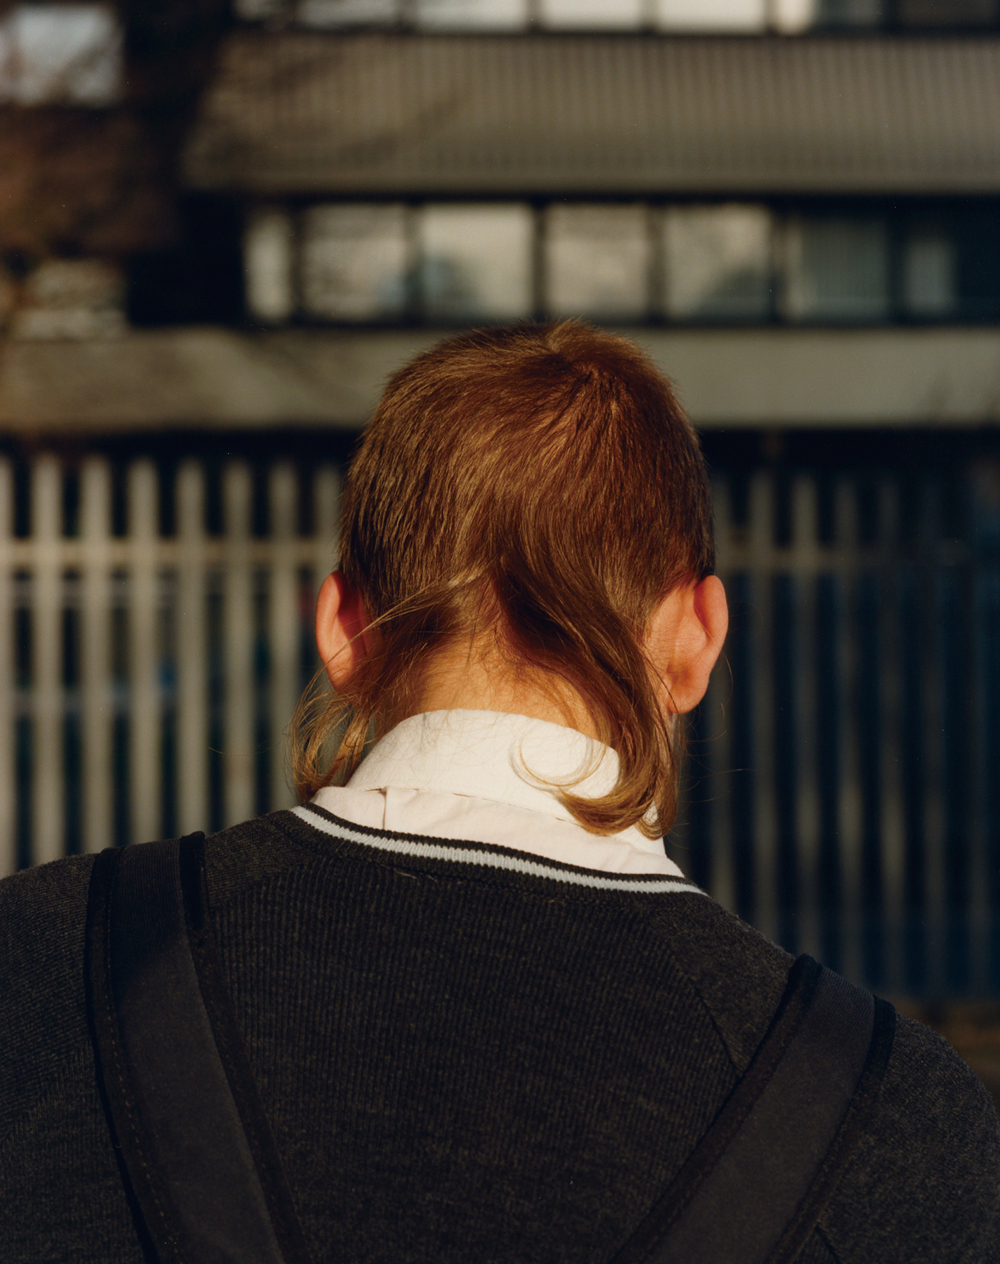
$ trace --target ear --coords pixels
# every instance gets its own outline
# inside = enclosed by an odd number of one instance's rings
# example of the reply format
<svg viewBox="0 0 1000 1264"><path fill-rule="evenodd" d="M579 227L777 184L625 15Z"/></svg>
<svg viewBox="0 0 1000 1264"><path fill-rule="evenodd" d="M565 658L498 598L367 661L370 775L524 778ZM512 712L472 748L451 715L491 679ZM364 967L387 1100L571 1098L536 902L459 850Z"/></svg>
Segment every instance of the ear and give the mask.
<svg viewBox="0 0 1000 1264"><path fill-rule="evenodd" d="M347 684L359 664L364 661L369 651L369 640L364 633L369 621L360 597L348 584L341 571L337 570L324 580L318 596L316 615L316 636L318 649L332 685L339 690Z"/></svg>
<svg viewBox="0 0 1000 1264"><path fill-rule="evenodd" d="M665 689L660 700L666 711L679 714L692 710L704 697L712 670L721 651L728 628L728 608L723 584L716 576L708 576L701 582L676 589L664 598L654 613L647 630L646 649Z"/></svg>

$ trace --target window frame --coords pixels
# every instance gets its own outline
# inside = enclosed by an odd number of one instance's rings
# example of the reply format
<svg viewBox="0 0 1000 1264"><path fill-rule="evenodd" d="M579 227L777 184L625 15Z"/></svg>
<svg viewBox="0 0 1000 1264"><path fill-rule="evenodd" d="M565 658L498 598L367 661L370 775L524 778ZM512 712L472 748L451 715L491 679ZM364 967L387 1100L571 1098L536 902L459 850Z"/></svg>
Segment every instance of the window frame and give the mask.
<svg viewBox="0 0 1000 1264"><path fill-rule="evenodd" d="M528 197L427 196L409 198L359 195L256 200L246 206L247 217L264 207L283 209L289 216L294 261L291 269L292 312L284 322L255 317L246 303L244 323L253 327L296 326L314 328L371 329L427 328L461 329L492 317L486 311L451 320L424 310L419 293L418 220L422 206L521 203L531 214L529 257L532 300L522 317L500 316L496 319L558 320L547 302L545 287L546 208L555 204L598 206L643 206L646 210L649 274L644 315L635 319L596 310L579 312L584 319L627 328L880 328L903 326L1000 324L1000 252L994 262L997 275L993 290L976 299L965 299L959 290L953 311L921 312L908 308L904 295L906 243L914 225L935 220L951 226L959 274L968 262L962 257L963 240L953 226L1000 215L1000 197L758 197L711 195L656 197L578 195L554 198ZM401 315L369 320L329 319L311 315L304 309L301 270L302 221L309 207L335 203L402 205L405 209L411 265L405 281L405 299ZM772 216L770 301L765 315L744 317L706 316L671 317L666 309L665 253L662 244L662 218L667 207L728 205L764 206ZM884 318L790 317L787 308L786 279L782 271L782 233L792 216L831 218L855 216L884 218L888 256L887 299Z"/></svg>

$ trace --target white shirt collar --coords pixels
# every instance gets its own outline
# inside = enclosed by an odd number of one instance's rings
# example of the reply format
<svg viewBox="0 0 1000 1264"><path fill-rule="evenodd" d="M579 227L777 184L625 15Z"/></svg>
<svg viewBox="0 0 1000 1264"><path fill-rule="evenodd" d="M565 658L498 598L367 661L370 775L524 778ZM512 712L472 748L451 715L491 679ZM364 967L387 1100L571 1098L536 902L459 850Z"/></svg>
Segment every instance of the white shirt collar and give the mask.
<svg viewBox="0 0 1000 1264"><path fill-rule="evenodd" d="M569 781L585 771L586 777L569 788L576 794L594 798L610 791L618 777L618 757L611 748L570 728L533 718L491 711L457 709L422 713L403 720L375 744L346 785L351 790L405 789L461 795L524 809L581 827L543 781ZM663 858L663 841L648 839L634 826L612 837L628 844L628 849Z"/></svg>

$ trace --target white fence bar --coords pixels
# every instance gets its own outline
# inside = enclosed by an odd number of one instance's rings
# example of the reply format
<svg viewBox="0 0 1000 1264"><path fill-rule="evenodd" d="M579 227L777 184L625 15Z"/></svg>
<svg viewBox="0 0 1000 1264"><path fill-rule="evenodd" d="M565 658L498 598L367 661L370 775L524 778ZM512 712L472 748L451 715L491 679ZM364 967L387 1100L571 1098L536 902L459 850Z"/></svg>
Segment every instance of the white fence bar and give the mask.
<svg viewBox="0 0 1000 1264"><path fill-rule="evenodd" d="M159 487L156 467L144 459L131 465L128 476L129 587L128 596L129 660L130 672L129 766L130 842L140 842L160 837L162 830L162 712L160 690L160 638L158 552Z"/></svg>
<svg viewBox="0 0 1000 1264"><path fill-rule="evenodd" d="M312 583L313 597L308 634L314 641L315 603L320 587L325 579L339 564L339 526L341 483L339 472L332 464L318 467L313 483L315 543L315 552L312 569ZM315 659L318 670L320 664L317 649Z"/></svg>
<svg viewBox="0 0 1000 1264"><path fill-rule="evenodd" d="M13 534L14 495L12 470L8 460L0 458L0 736L0 878L13 873L17 866L16 812L17 798L15 684L15 620L11 566L5 556Z"/></svg>
<svg viewBox="0 0 1000 1264"><path fill-rule="evenodd" d="M974 691L972 722L972 796L969 881L970 887L969 922L970 984L971 992L986 995L989 988L988 966L990 949L991 902L990 897L991 878L989 796L996 772L988 752L990 719L981 688ZM974 650L976 680L988 679L992 641L989 630L996 613L997 575L975 576L972 598L972 607L975 629Z"/></svg>
<svg viewBox="0 0 1000 1264"><path fill-rule="evenodd" d="M200 464L188 460L179 467L176 491L177 530L179 546L179 562L177 574L177 616L174 629L177 670L177 810L179 831L184 834L208 829L208 726L205 534L205 498L204 471Z"/></svg>
<svg viewBox="0 0 1000 1264"><path fill-rule="evenodd" d="M819 533L817 491L814 480L801 477L795 480L792 490L791 526L795 592L795 669L794 694L796 707L794 730L797 749L795 820L800 886L798 894L799 922L798 950L820 958L819 900L820 795L817 741L818 713L816 680L818 664L816 649L816 586L821 560L818 544Z"/></svg>
<svg viewBox="0 0 1000 1264"><path fill-rule="evenodd" d="M252 499L252 472L246 464L232 462L223 471L222 493L227 562L224 576L223 653L224 692L223 751L225 824L234 824L253 816L255 804L254 753L253 575L250 558Z"/></svg>
<svg viewBox="0 0 1000 1264"><path fill-rule="evenodd" d="M883 925L885 937L885 988L902 993L904 974L905 838L901 753L902 729L902 684L900 667L901 651L898 619L899 601L898 582L892 572L891 558L898 541L900 518L898 488L884 480L879 488L880 634L879 653L880 709L882 718L880 824L883 897Z"/></svg>
<svg viewBox="0 0 1000 1264"><path fill-rule="evenodd" d="M338 470L332 465L322 465L316 472L313 485L315 538L316 546L315 557L314 588L316 593L325 576L337 566L339 558L339 542L338 535L341 485Z"/></svg>
<svg viewBox="0 0 1000 1264"><path fill-rule="evenodd" d="M62 472L56 458L44 455L34 463L31 481L31 530L37 549L32 588L32 654L33 732L32 861L37 864L53 860L64 854L64 804L65 800L62 665L62 580L59 548L62 502Z"/></svg>
<svg viewBox="0 0 1000 1264"><path fill-rule="evenodd" d="M752 584L753 708L754 838L754 923L763 934L773 938L777 933L777 816L775 806L774 760L774 734L775 726L773 601L774 597L774 479L769 473L759 473L752 477L749 494L749 541Z"/></svg>
<svg viewBox="0 0 1000 1264"><path fill-rule="evenodd" d="M733 764L732 757L730 696L732 691L732 680L728 660L723 649L719 664L712 675L705 710L708 728L698 752L698 758L707 768L711 797L707 806L708 828L711 850L709 886L716 899L731 912L738 910L733 850L732 820L729 805L730 774ZM713 486L714 510L717 547L717 572L724 585L728 583L733 563L731 546L733 538L730 487L721 479Z"/></svg>
<svg viewBox="0 0 1000 1264"><path fill-rule="evenodd" d="M940 630L941 576L933 571L927 578L924 603L926 623L923 643L925 653L924 738L924 795L921 815L924 827L925 938L928 984L933 994L943 993L945 887L945 823L942 798L945 754L942 739L945 700L943 696L944 669ZM928 480L922 489L922 531L926 548L936 537L941 508L936 487Z"/></svg>
<svg viewBox="0 0 1000 1264"><path fill-rule="evenodd" d="M858 633L856 576L849 571L842 579L840 593L840 626L837 635L839 711L841 716L839 764L838 843L841 878L840 912L843 944L840 969L849 978L862 978L860 945L862 881L862 811L858 735L858 665L857 642ZM854 558L858 546L858 520L857 487L855 481L840 480L835 489L835 539L838 547L846 556Z"/></svg>
<svg viewBox="0 0 1000 1264"><path fill-rule="evenodd" d="M111 541L111 470L107 461L94 458L85 461L81 473L80 529L82 549L80 584L80 664L82 799L82 850L95 853L113 844L112 712L111 683L111 583L109 546Z"/></svg>
<svg viewBox="0 0 1000 1264"><path fill-rule="evenodd" d="M294 467L282 462L270 471L269 502L273 548L269 588L270 706L271 784L271 810L295 805L295 798L289 784L288 769L284 754L288 724L300 694L299 650L300 646L300 625L298 583L295 544L298 490Z"/></svg>

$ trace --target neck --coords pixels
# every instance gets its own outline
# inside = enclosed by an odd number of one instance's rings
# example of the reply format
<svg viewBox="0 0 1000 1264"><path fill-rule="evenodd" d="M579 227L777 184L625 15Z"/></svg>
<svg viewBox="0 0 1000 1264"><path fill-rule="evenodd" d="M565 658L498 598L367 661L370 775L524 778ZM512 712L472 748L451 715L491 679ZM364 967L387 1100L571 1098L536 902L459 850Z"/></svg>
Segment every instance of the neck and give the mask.
<svg viewBox="0 0 1000 1264"><path fill-rule="evenodd" d="M394 722L422 712L455 709L488 710L520 715L552 722L596 738L598 734L592 719L581 698L565 681L551 673L518 671L495 651L485 655L474 646L462 645L440 649L425 669L422 679L407 704L405 712L394 717Z"/></svg>

